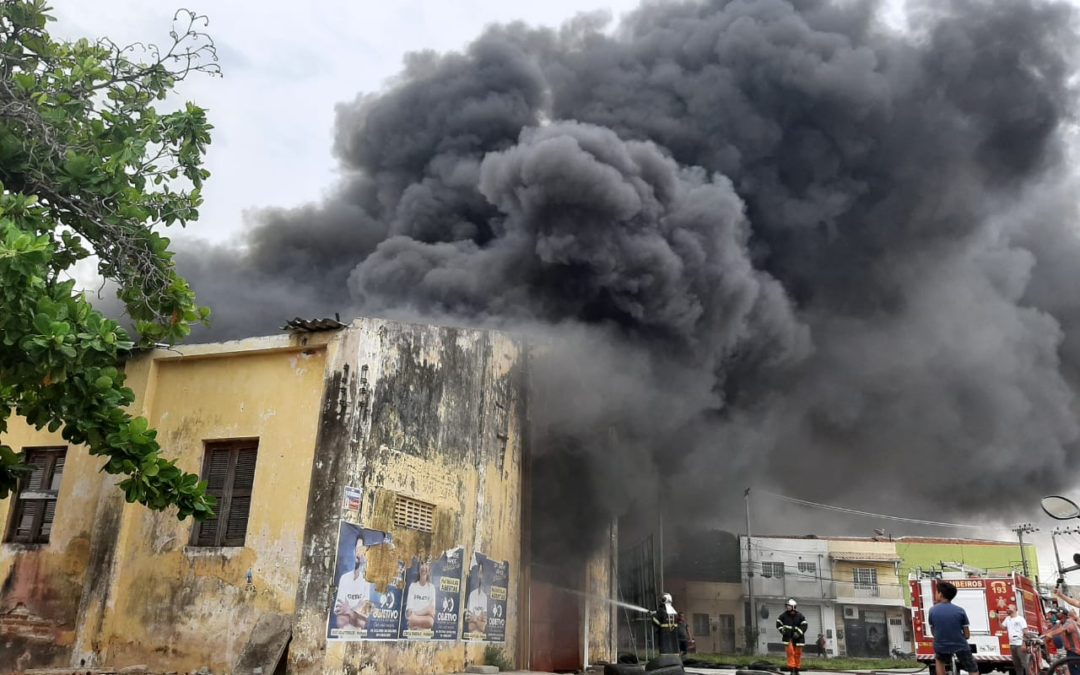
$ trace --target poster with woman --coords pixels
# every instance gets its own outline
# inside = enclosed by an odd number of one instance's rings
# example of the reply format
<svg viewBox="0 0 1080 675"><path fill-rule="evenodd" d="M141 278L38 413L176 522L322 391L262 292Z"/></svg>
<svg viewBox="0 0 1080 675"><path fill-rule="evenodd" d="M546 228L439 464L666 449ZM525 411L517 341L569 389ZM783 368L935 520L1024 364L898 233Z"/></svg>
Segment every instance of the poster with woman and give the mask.
<svg viewBox="0 0 1080 675"><path fill-rule="evenodd" d="M463 566L464 548L446 550L437 560L415 559L406 576L404 608L401 619L400 634L402 638L412 640L457 640L457 628L460 615L461 581Z"/></svg>
<svg viewBox="0 0 1080 675"><path fill-rule="evenodd" d="M481 553L475 552L472 557L466 589L465 615L462 630L462 639L466 641L479 642L505 642L506 630L506 609L509 579L509 562L493 560Z"/></svg>

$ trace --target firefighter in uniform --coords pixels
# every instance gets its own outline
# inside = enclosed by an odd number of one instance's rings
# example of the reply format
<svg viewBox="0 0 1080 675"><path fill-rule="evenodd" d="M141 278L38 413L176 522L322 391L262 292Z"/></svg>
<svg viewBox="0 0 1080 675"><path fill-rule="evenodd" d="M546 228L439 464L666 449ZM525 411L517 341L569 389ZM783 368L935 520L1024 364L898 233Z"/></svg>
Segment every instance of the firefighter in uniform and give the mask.
<svg viewBox="0 0 1080 675"><path fill-rule="evenodd" d="M659 604L658 611L652 613L652 619L657 635L656 642L659 653L664 654L679 654L679 646L677 636L677 613L672 604L672 596L668 593L664 593Z"/></svg>
<svg viewBox="0 0 1080 675"><path fill-rule="evenodd" d="M793 599L788 599L786 611L777 616L776 625L786 646L787 665L793 675L800 675L802 647L805 642L805 633L808 628L808 624L805 618L797 609L797 602Z"/></svg>

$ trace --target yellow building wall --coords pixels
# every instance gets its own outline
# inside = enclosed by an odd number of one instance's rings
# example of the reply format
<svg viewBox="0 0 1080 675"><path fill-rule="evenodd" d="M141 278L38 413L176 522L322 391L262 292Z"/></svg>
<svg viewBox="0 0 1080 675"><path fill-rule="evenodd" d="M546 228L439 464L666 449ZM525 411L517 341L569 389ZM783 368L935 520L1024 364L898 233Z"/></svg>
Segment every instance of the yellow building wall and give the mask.
<svg viewBox="0 0 1080 675"><path fill-rule="evenodd" d="M853 569L858 568L873 568L877 570L878 595L873 597L898 600L904 597L897 571L898 558L895 543L874 541L828 541L830 556L849 554L897 558L897 562L868 561L853 561L832 559L832 577L834 581L836 598L847 598L866 597L866 590L857 590L854 586Z"/></svg>
<svg viewBox="0 0 1080 675"><path fill-rule="evenodd" d="M180 468L201 475L205 440L260 439L245 546L213 548L189 546L193 522L176 520L175 511L153 512L139 505L126 505L112 478L98 472L103 461L75 448L69 450L50 543L36 547L4 544L0 552L0 573L13 584L0 595L5 610L21 602L32 612L63 618L49 665L110 666L168 663L170 670L193 671L204 666L217 671L231 669L258 618L268 613L291 614L294 608L312 462L325 374L326 337L276 336L232 343L153 351L131 359L126 365L127 383L137 395L132 413L148 417L166 457L177 458ZM18 448L54 444L58 436L34 431L17 419L4 440ZM8 523L11 499L0 502L0 517ZM0 671L9 664L10 650L0 657ZM253 588L246 587L247 570L253 571ZM29 661L39 665L45 661L39 652ZM34 650L53 649L40 640Z"/></svg>
<svg viewBox="0 0 1080 675"><path fill-rule="evenodd" d="M0 649L0 673L28 665L122 668L140 663L175 671L231 671L258 620L276 615L292 620L289 672L448 673L484 661L485 643L339 642L325 639L343 486L363 488L362 525L394 533L394 562L462 545L467 561L474 551L510 564L505 643L496 644L511 663L522 664L526 617L520 600L529 594L522 545L525 396L519 343L504 334L364 319L341 332L259 338L215 345L196 345L141 354L127 363L127 383L137 395L131 412L148 418L167 457L175 457L183 469L201 474L206 440L260 439L245 546L233 548L190 547L192 523L125 503L112 478L98 471L103 461L70 447L51 542L41 547L0 546L0 625L7 649ZM436 506L433 533L395 529L392 504L399 494ZM612 657L610 607L591 614L589 641L592 660ZM55 444L58 436L36 432L15 419L4 440L16 447ZM611 555L599 555L584 573L597 594L612 587ZM24 644L13 641L4 621L33 633ZM0 501L0 519L9 520L10 500Z"/></svg>
<svg viewBox="0 0 1080 675"><path fill-rule="evenodd" d="M140 400L164 450L186 471L201 473L205 441L256 438L259 444L247 532L243 548L190 547L192 522L179 522L172 513L130 508L124 514L111 607L97 639L109 664L116 667L146 662L155 655L175 669L230 669L259 617L266 613L291 614L294 607L314 445L324 378L324 349L185 358L143 358L128 365L129 372L146 369L147 388ZM253 589L245 587L248 569L253 573Z"/></svg>
<svg viewBox="0 0 1080 675"><path fill-rule="evenodd" d="M671 589L677 610L684 614L688 626L696 642L697 653L735 653L741 650L746 643L746 633L744 603L745 586L739 583L723 582L671 580L666 582L667 588ZM704 634L694 631L694 614L703 614L709 616L709 633ZM734 632L728 636L720 635L720 618L723 614L734 618Z"/></svg>
<svg viewBox="0 0 1080 675"><path fill-rule="evenodd" d="M0 547L0 629L6 637L0 648L0 672L27 664L66 665L65 658L75 641L77 621L83 587L90 564L91 541L98 522L98 502L103 489L115 489L111 480L98 471L104 462L101 458L90 456L83 447L67 445L59 433L35 430L22 419L12 416L3 441L17 450L38 447L66 447L65 471L60 486L54 522L48 543L31 545L3 543ZM5 540L11 523L13 498L0 500L0 522Z"/></svg>

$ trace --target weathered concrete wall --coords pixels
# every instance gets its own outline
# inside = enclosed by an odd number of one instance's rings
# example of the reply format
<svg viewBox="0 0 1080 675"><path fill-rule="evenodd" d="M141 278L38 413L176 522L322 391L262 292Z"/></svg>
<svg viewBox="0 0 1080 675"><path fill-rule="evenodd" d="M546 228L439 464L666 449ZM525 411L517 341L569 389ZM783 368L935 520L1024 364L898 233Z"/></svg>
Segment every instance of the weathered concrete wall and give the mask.
<svg viewBox="0 0 1080 675"><path fill-rule="evenodd" d="M32 665L123 667L138 664L181 672L207 667L217 672L230 671L258 618L277 614L294 621L289 671L301 673L447 673L482 661L485 644L461 642L329 642L324 638L333 595L337 534L344 486L363 488L362 525L394 534L395 549L371 556L369 576L388 583L400 561L458 546L510 564L504 654L518 665L524 661L528 562L523 553L523 470L526 403L522 353L516 341L499 333L361 319L344 331L303 336L281 336L214 345L195 345L141 355L127 364L128 382L137 395L133 411L150 419L166 452L188 471L201 472L205 440L260 439L246 545L234 548L189 547L192 523L125 503L112 478L98 472L102 461L70 448L51 542L37 547L2 545L0 559L0 671ZM598 600L590 604L588 638L590 661L612 657L612 609ZM398 496L411 497L435 506L432 533L394 527L393 508ZM600 552L581 573L590 594L612 595L616 533L612 529L610 550ZM15 421L5 439L16 447L56 444L59 437L33 431ZM9 521L10 500L0 501L0 518ZM245 585L248 569L254 574L254 589Z"/></svg>
<svg viewBox="0 0 1080 675"><path fill-rule="evenodd" d="M598 551L587 561L585 573L585 608L587 623L588 649L588 664L603 662L615 662L616 653L614 623L617 619L616 606L610 601L617 600L617 551L618 547L617 524L613 522L608 529L608 547Z"/></svg>
<svg viewBox="0 0 1080 675"><path fill-rule="evenodd" d="M95 528L99 498L103 486L110 483L97 472L102 460L90 456L83 448L68 446L59 433L37 432L22 419L12 417L4 441L16 449L47 446L68 447L65 470L60 487L56 513L49 543L32 545L5 543L0 546L0 672L7 672L17 667L67 665L67 657L75 640L77 620L84 584L89 574L103 574L102 561L91 559L91 541ZM0 500L0 524L5 537L10 522L13 499ZM91 476L91 480L76 480L75 476Z"/></svg>
<svg viewBox="0 0 1080 675"><path fill-rule="evenodd" d="M250 354L236 353L221 357L145 358L129 365L129 369L150 368L147 391L139 398L167 453L178 458L182 469L201 473L205 441L252 438L259 441L251 508L244 547L189 547L193 523L179 522L171 512L155 513L137 507L124 510L108 613L100 629L98 658L112 666L167 662L170 669L193 670L205 665L216 670L230 669L259 616L266 613L292 614L302 553L301 546L319 407L323 390L325 351L321 349L291 349ZM254 589L245 588L248 569L253 573Z"/></svg>
<svg viewBox="0 0 1080 675"><path fill-rule="evenodd" d="M126 666L136 664L167 665L170 670L188 671L206 666L218 671L229 669L259 616L268 613L292 614L297 586L314 443L323 388L328 336L279 336L218 345L202 345L141 355L127 364L128 384L137 393L133 412L148 417L167 456L178 458L182 469L201 473L205 441L258 437L259 447L245 546L230 548L189 547L192 521L179 522L173 512L154 513L142 507L125 504L112 479L98 472L102 461L76 448L69 451L50 543L35 547L4 544L0 552L0 573L6 581L0 594L0 608L21 608L9 617L11 624L36 616L57 626L49 633L39 624L34 630L42 639L32 645L34 657L15 664L21 644L16 630L0 629L6 648L0 651L0 671L12 665ZM5 440L17 447L51 445L59 439L15 423ZM2 501L0 515L6 524L11 499ZM254 574L254 590L245 588L248 569Z"/></svg>
<svg viewBox="0 0 1080 675"><path fill-rule="evenodd" d="M483 645L454 642L342 642L325 640L328 614L331 610L338 523L343 487L349 484L365 490L361 519L364 526L394 532L396 548L393 556L406 562L425 549L437 556L444 547L464 546L467 555L475 551L510 563L505 654L518 662L519 586L521 582L521 442L524 401L521 388L520 352L514 341L498 333L364 320L352 324L330 364L331 375L323 405L309 500L303 564L290 659L293 673L443 673L463 670L466 663L482 663ZM435 531L427 535L393 528L392 505L396 494L420 499L436 506Z"/></svg>

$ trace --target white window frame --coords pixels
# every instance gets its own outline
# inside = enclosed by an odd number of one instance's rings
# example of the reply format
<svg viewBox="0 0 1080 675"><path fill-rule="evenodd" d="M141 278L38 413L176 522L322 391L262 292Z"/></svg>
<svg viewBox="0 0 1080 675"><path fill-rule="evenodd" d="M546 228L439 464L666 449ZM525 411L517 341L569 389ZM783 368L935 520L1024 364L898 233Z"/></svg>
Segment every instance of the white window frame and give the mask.
<svg viewBox="0 0 1080 675"><path fill-rule="evenodd" d="M854 588L858 590L878 590L877 568L872 567L856 567L852 569Z"/></svg>
<svg viewBox="0 0 1080 675"><path fill-rule="evenodd" d="M816 562L805 562L801 561L797 563L798 571L800 574L812 576L816 576L818 571Z"/></svg>
<svg viewBox="0 0 1080 675"><path fill-rule="evenodd" d="M785 571L784 562L762 561L762 572L761 576L765 578L770 578L783 579Z"/></svg>

